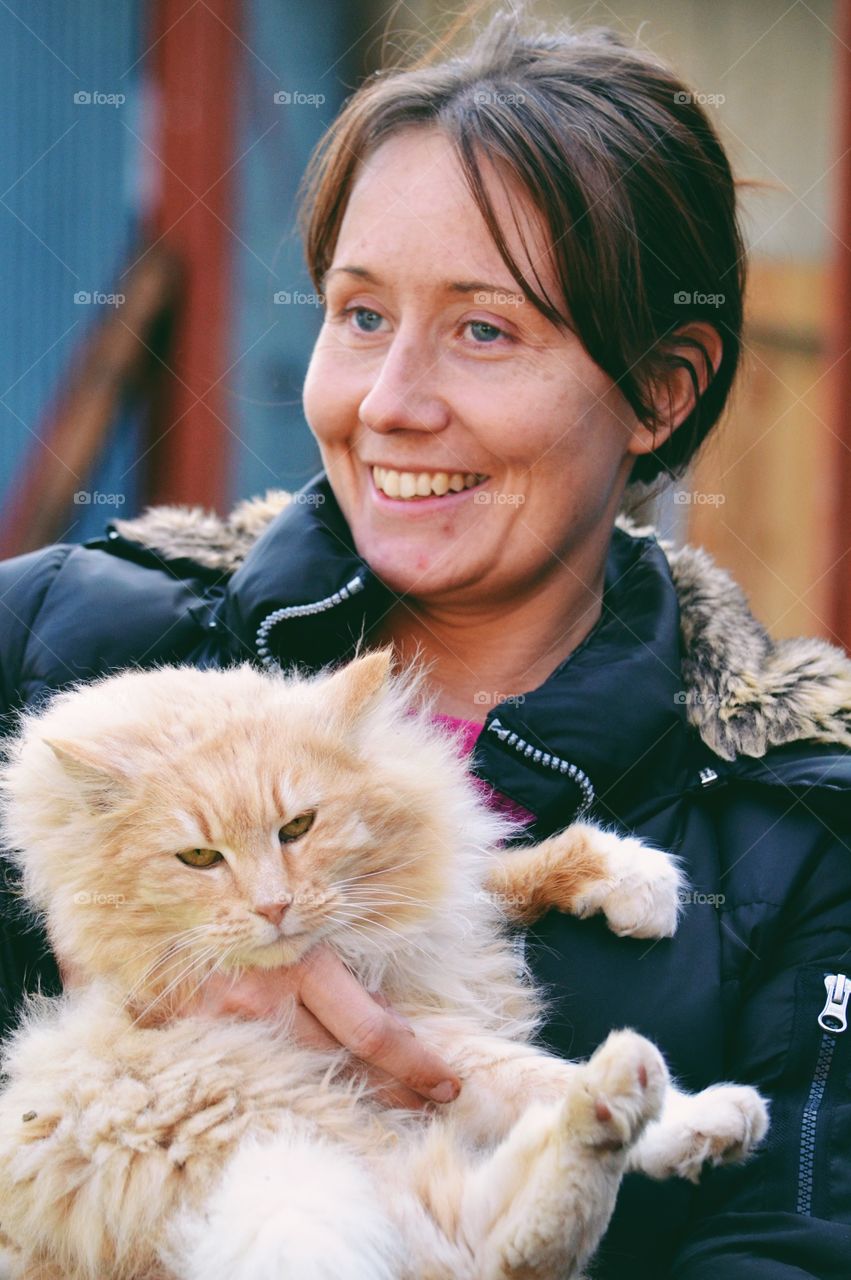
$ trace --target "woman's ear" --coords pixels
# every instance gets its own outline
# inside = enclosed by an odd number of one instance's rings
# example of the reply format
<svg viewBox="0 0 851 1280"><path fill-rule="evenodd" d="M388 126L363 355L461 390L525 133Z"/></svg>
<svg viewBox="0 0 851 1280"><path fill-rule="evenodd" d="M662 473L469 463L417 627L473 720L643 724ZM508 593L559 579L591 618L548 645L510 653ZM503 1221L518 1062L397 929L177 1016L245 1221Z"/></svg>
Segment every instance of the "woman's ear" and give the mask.
<svg viewBox="0 0 851 1280"><path fill-rule="evenodd" d="M690 414L695 406L696 398L689 369L677 365L664 376L658 375L649 383L650 396L655 410L655 427L638 423L633 430L628 452L634 455L645 455L660 447ZM666 355L687 358L694 367L701 396L705 391L709 381L704 358L699 348L687 343L678 343L677 338L693 338L704 346L711 362L713 374L718 370L723 354L723 341L717 330L708 322L694 321L676 330L666 344Z"/></svg>

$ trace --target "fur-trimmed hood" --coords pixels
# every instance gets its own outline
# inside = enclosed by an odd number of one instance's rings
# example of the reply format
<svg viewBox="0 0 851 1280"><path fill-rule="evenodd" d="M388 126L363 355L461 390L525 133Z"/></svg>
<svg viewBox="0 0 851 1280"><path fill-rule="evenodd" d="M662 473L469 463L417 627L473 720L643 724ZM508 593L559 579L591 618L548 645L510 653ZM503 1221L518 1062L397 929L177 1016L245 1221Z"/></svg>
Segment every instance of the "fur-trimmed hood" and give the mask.
<svg viewBox="0 0 851 1280"><path fill-rule="evenodd" d="M682 672L687 716L711 750L728 761L739 755L760 757L770 748L801 740L851 747L851 660L841 649L815 637L774 641L753 615L741 588L703 549L661 542L678 599L683 653ZM269 491L265 496L240 503L226 519L197 508L166 506L151 508L138 519L114 522L118 534L169 559L189 559L209 569L233 572L241 565L249 550L292 499L285 491ZM637 538L655 533L621 518L617 523L624 532Z"/></svg>

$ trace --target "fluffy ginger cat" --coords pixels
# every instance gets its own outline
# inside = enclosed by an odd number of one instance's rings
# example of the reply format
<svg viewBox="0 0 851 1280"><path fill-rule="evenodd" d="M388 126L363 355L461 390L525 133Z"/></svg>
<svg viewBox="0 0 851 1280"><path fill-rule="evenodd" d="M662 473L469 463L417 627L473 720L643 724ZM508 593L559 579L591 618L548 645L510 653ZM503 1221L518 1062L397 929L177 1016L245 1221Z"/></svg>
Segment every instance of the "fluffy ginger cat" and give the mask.
<svg viewBox="0 0 851 1280"><path fill-rule="evenodd" d="M503 907L528 920L551 905L582 915L601 910L620 934L669 935L675 928L680 875L668 855L584 824L533 848L501 849L511 827L481 800L451 739L431 722L417 675L392 676L390 652L383 649L316 678L283 677L244 666L223 671L169 668L110 676L55 697L45 708L25 715L3 770L4 843L22 875L22 890L81 981L58 999L33 998L5 1053L0 1110L0 1239L12 1280L531 1280L578 1278L605 1230L625 1169L696 1178L703 1162L744 1158L766 1131L766 1105L753 1089L723 1084L690 1097L672 1089L659 1051L633 1031L616 1031L586 1064L558 1060L531 1043L542 1009L504 928ZM369 989L379 990L462 1078L461 1096L437 1113L381 1108L348 1054L302 1047L291 1036L287 1009L275 1023L180 1012L210 973L292 965L321 939Z"/></svg>

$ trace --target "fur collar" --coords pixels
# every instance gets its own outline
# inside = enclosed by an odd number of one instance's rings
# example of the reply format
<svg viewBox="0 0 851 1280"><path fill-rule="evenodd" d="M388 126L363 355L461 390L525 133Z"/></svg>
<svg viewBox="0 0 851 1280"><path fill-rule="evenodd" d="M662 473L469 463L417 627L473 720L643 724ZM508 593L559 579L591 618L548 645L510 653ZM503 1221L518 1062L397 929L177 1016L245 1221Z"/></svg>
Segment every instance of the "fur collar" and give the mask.
<svg viewBox="0 0 851 1280"><path fill-rule="evenodd" d="M774 642L751 612L741 588L703 549L687 546L679 548L660 540L678 596L683 653L682 670L688 720L696 727L705 743L718 755L730 761L738 755L761 757L770 747L803 740L851 747L851 661L841 649L813 637ZM166 506L152 508L135 520L114 522L121 536L144 545L171 559L188 558L208 568L232 572L238 567L255 541L291 499L285 491L269 491L265 496L240 503L226 519L197 508ZM653 528L640 528L621 516L617 525L632 537L655 535Z"/></svg>

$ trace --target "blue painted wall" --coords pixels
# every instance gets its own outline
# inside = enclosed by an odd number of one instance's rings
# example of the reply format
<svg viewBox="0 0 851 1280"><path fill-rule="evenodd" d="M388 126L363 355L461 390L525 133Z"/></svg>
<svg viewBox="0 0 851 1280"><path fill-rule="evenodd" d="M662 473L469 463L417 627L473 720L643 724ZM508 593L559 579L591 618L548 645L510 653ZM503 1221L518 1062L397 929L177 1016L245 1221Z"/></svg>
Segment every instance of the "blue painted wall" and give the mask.
<svg viewBox="0 0 851 1280"><path fill-rule="evenodd" d="M132 241L137 213L137 148L138 82L133 65L140 54L140 5L137 0L85 0L70 8L66 0L9 0L0 7L0 92L5 107L0 139L0 503L8 495L46 409L97 311L97 303L80 301L80 296L116 293L116 279ZM105 494L120 492L126 509L136 505L134 476L124 477L106 459L94 481L85 481L85 489ZM67 536L77 540L118 512L95 503L77 504L69 513ZM134 451L135 424L130 417L116 424L118 453ZM118 104L97 101L97 95L124 96Z"/></svg>
<svg viewBox="0 0 851 1280"><path fill-rule="evenodd" d="M321 309L315 302L295 228L295 194L313 146L335 115L347 91L341 81L353 82L353 47L363 48L351 31L353 0L326 0L298 10L277 0L251 0L246 33L241 102L242 149L250 148L239 167L239 235L244 244L237 247L233 359L238 362L227 382L230 398L230 422L239 437L233 476L233 497L247 496L277 486L298 487L318 469L318 453L301 411L301 389L312 345L321 321Z"/></svg>
<svg viewBox="0 0 851 1280"><path fill-rule="evenodd" d="M137 139L147 134L141 68L149 22L146 0L5 0L0 6L0 98L6 127L0 133L0 508L14 491L15 478L97 312L97 305L79 297L120 292L119 275L136 240L144 197L144 153ZM303 482L316 470L318 455L301 413L301 385L320 318L320 306L304 299L311 291L295 229L295 192L313 146L356 78L354 48L360 57L358 5L344 0L321 0L305 9L277 0L244 0L239 91L239 136L233 235L232 371L226 379L232 433L231 499ZM69 508L63 538L78 541L100 532L111 517L132 515L140 507L139 423L124 409L94 475L74 486L89 498Z"/></svg>

